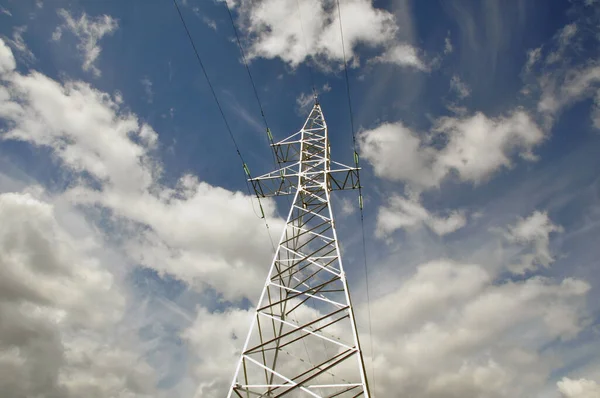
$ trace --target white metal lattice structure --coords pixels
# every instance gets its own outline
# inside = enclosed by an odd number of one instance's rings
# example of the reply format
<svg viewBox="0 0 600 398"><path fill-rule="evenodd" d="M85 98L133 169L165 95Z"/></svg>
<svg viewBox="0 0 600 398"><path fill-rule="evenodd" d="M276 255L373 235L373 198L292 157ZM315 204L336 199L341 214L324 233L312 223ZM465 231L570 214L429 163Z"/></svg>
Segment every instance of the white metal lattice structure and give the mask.
<svg viewBox="0 0 600 398"><path fill-rule="evenodd" d="M334 397L345 398L370 396L354 315L340 253L330 199L331 190L354 189L359 188L358 167L350 167L331 161L327 127L320 105L316 102L301 131L273 145L281 169L250 180L257 194L262 197L281 195L294 195L288 217L242 351L228 397Z"/></svg>

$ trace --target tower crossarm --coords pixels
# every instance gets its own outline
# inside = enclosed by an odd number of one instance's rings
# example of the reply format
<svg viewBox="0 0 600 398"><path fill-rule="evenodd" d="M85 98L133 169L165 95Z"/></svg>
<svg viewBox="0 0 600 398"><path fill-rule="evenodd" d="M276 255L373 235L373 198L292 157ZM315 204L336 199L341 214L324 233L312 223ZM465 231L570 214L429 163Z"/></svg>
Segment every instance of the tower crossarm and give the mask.
<svg viewBox="0 0 600 398"><path fill-rule="evenodd" d="M306 172L302 174L298 171L299 162L248 180L251 184L256 194L260 197L268 197L288 195L293 195L298 187L298 180L301 175L309 179L314 175L323 173L322 171L318 172ZM334 162L330 162L335 164L336 168L327 171L326 176L327 186L330 191L356 189L361 188L360 184L359 173L360 168L346 166L340 163Z"/></svg>

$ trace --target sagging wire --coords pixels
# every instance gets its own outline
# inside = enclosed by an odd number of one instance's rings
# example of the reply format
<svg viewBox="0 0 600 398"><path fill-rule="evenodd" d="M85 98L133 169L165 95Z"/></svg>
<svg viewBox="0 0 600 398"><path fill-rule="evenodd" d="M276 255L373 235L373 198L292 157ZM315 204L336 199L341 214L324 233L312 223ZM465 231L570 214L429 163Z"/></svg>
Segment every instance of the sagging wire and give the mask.
<svg viewBox="0 0 600 398"><path fill-rule="evenodd" d="M363 253L367 303L369 328L369 332L371 351L371 359L372 377L374 385L376 385L374 359L374 352L372 326L372 317L370 305L369 280L369 276L367 260L366 243L364 220L362 189L360 183L359 170L359 155L357 149L355 128L354 125L354 118L350 91L350 87L344 39L340 1L336 0L337 5L340 33L342 48L347 97L349 110L353 144L355 166L357 169L357 175L359 194L359 202Z"/></svg>

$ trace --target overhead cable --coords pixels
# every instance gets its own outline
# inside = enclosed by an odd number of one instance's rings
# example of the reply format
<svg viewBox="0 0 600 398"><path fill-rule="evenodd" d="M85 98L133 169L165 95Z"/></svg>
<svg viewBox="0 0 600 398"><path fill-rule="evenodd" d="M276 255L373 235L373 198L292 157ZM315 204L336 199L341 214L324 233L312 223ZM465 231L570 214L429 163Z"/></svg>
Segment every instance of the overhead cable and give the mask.
<svg viewBox="0 0 600 398"><path fill-rule="evenodd" d="M366 243L362 192L362 188L359 181L359 200L360 216L362 235L362 242L364 258L364 268L366 284L366 293L368 314L369 332L371 351L371 364L373 380L373 384L376 386L374 360L374 352L372 326L372 320L370 303L369 282L369 276L367 260ZM356 136L354 125L354 118L351 98L349 78L345 48L340 1L337 0L338 15L343 57L345 78L351 128L353 144L355 165L357 169L357 174L359 174L359 156L357 151Z"/></svg>
<svg viewBox="0 0 600 398"><path fill-rule="evenodd" d="M249 179L251 175L248 167L241 153L239 146L231 129L228 121L211 82L203 62L200 56L194 41L177 2L177 0L172 0L191 45L193 49L194 53L209 87L215 102L218 108L230 138L235 148L236 152L242 163L244 170ZM264 210L260 201L260 198L256 194L262 216L262 218L266 220ZM252 196L247 179L245 179L246 186L249 194ZM269 229L268 224L266 224L268 229Z"/></svg>
<svg viewBox="0 0 600 398"><path fill-rule="evenodd" d="M264 122L269 142L271 144L272 148L271 154L273 158L274 165L276 168L279 163L276 158L275 153L275 148L274 143L273 136L268 123L264 109L262 105L254 79L251 72L248 61L239 36L232 13L227 1L224 1L231 23L233 29L243 62L252 86L254 94L260 110L263 121Z"/></svg>
<svg viewBox="0 0 600 398"><path fill-rule="evenodd" d="M309 52L306 37L302 16L299 0L296 0L296 2L299 18L302 36L305 50L307 57L309 56ZM307 66L312 87L313 92L313 96L316 102L318 102L318 93L316 89L315 81L312 67L307 61Z"/></svg>

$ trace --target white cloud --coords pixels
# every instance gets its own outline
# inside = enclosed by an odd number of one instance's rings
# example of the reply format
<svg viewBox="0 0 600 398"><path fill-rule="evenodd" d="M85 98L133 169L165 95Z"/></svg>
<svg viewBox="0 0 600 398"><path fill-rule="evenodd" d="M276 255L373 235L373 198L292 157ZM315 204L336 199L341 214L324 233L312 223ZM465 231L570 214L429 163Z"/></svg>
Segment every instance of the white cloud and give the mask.
<svg viewBox="0 0 600 398"><path fill-rule="evenodd" d="M51 39L56 42L60 41L62 37L62 30L61 28L57 28L52 34Z"/></svg>
<svg viewBox="0 0 600 398"><path fill-rule="evenodd" d="M203 23L215 31L217 31L217 25L216 21L210 18L206 15L202 15L201 11L199 7L193 7L192 10L196 16L200 17ZM184 5L186 5L185 2Z"/></svg>
<svg viewBox="0 0 600 398"><path fill-rule="evenodd" d="M561 112L576 103L593 97L600 86L600 66L595 58L582 58L580 49L583 43L590 39L590 35L595 36L597 31L597 18L580 17L576 21L565 26L558 31L550 42L528 52L528 58L524 68L526 84L522 92L529 94L533 92L539 93L537 110L544 120L544 127L549 130ZM595 120L596 114L593 106L591 115L593 126L597 127ZM598 37L592 37L593 41Z"/></svg>
<svg viewBox="0 0 600 398"><path fill-rule="evenodd" d="M148 103L152 103L153 101L154 94L153 89L153 83L147 76L140 81L144 89L145 95L146 95L146 99Z"/></svg>
<svg viewBox="0 0 600 398"><path fill-rule="evenodd" d="M363 157L372 165L377 176L393 181L401 181L406 183L409 189L418 195L421 191L439 187L442 181L451 175L456 175L460 181L478 184L488 179L501 168L512 166L512 157L518 154L522 158L529 161L535 160L532 149L544 139L544 135L527 113L519 110L507 116L491 119L480 113L471 116L455 117L444 117L437 120L429 136L423 138L399 122L393 124L385 123L371 130L360 132L358 138ZM446 216L433 215L416 200L393 196L386 205L380 208L378 215L377 234L381 237L388 236L396 230L402 228L409 228L425 224L438 235L443 235L453 232L466 225L465 215L459 211L449 211Z"/></svg>
<svg viewBox="0 0 600 398"><path fill-rule="evenodd" d="M565 50L570 44L573 39L577 33L578 28L576 23L572 23L565 26L561 29L557 35L558 48L553 52L548 55L545 60L546 64L552 64L557 62L561 60L564 54Z"/></svg>
<svg viewBox="0 0 600 398"><path fill-rule="evenodd" d="M540 113L545 116L547 125L550 126L561 110L577 102L594 95L600 80L600 66L593 63L583 66L571 68L563 72L551 75L545 75L540 78L539 82L542 93L537 108Z"/></svg>
<svg viewBox="0 0 600 398"><path fill-rule="evenodd" d="M450 37L449 33L448 35L445 39L444 53L445 55L449 54L453 52L453 46Z"/></svg>
<svg viewBox="0 0 600 398"><path fill-rule="evenodd" d="M544 389L553 371L562 364L550 346L558 340L573 339L586 325L586 296L591 286L583 281L571 278L557 280L533 276L520 281L499 281L496 268L487 264L462 263L445 258L421 264L404 278L396 280L404 271L383 276L396 288L370 301L375 356L373 360L377 382L370 384L378 396L390 396L390 391L403 390L407 395L428 398L500 398L534 396ZM246 333L251 312L243 310L228 310L212 314L200 311L195 322L184 334L184 338L193 344L194 352L204 352L215 361L200 360L195 370L197 375L210 375L199 384L196 397L211 396L227 389ZM356 307L359 325L367 325L365 302ZM370 350L363 346L369 376L371 365ZM370 339L366 328L360 331L362 342ZM519 235L532 236L527 228L519 228ZM390 259L397 264L398 258L395 252Z"/></svg>
<svg viewBox="0 0 600 398"><path fill-rule="evenodd" d="M260 2L241 2L238 9L242 29L250 37L250 46L247 54L250 59L260 57L270 59L279 58L294 68L312 56L316 63L325 69L329 68L331 64L339 66L343 60L343 55L337 6L333 2L317 0L267 0ZM386 10L374 8L370 0L352 0L341 3L341 9L345 51L349 63L355 65L359 62L354 50L358 44L374 48L389 48L388 53L382 60L418 67L422 67L414 49L406 43L396 43L395 36L398 29L393 15Z"/></svg>
<svg viewBox="0 0 600 398"><path fill-rule="evenodd" d="M13 16L11 12L5 8L0 6L0 13L4 14L10 17L12 17Z"/></svg>
<svg viewBox="0 0 600 398"><path fill-rule="evenodd" d="M457 397L473 398L478 397L494 398L520 396L532 396L543 387L552 370L552 354L544 352L544 347L558 338L568 339L574 337L583 328L585 315L585 296L591 287L583 281L567 278L557 283L550 279L535 277L519 282L498 283L485 265L463 264L445 258L419 265L414 273L398 283L399 288L371 302L373 337L375 348L374 364L377 377L374 393L384 396L391 391L403 391L406 395L426 398ZM362 330L363 340L367 334Z"/></svg>
<svg viewBox="0 0 600 398"><path fill-rule="evenodd" d="M507 117L489 118L481 113L477 113L470 117L460 119L454 118L440 118L434 130L439 133L445 133L448 137L448 145L438 153L438 167L442 167L447 174L450 170L456 170L462 180L477 183L489 178L492 174L502 167L510 167L512 163L510 158L514 153L527 160L534 160L535 157L532 152L533 147L542 142L545 136L528 114L521 110L517 110Z"/></svg>
<svg viewBox="0 0 600 398"><path fill-rule="evenodd" d="M397 123L384 123L373 129L359 133L359 139L362 156L373 165L375 172L377 176L395 181L405 181L417 185L431 186L436 184L438 179L433 170L433 165L437 150L424 145L418 135L399 122Z"/></svg>
<svg viewBox="0 0 600 398"><path fill-rule="evenodd" d="M478 183L488 178L500 168L512 166L511 155L518 154L525 160L535 160L532 149L544 139L544 135L528 114L521 110L517 110L507 116L490 118L480 113L459 118L444 117L437 120L432 130L434 137L441 136L446 137L446 144L442 149L438 149L399 122L392 124L383 124L374 129L360 133L359 140L364 158L373 165L376 175L394 181L404 181L419 189L435 187L452 172L456 172L461 181Z"/></svg>
<svg viewBox="0 0 600 398"><path fill-rule="evenodd" d="M520 255L520 263L508 266L512 272L519 274L534 270L540 267L548 267L554 260L549 248L549 237L552 232L562 232L563 228L552 223L546 212L536 211L526 218L522 218L514 225L509 227L506 236L509 241L527 246L531 250L527 253Z"/></svg>
<svg viewBox="0 0 600 398"><path fill-rule="evenodd" d="M311 110L314 104L315 99L313 93L306 93L302 92L296 99L296 110L298 114L303 116L307 116L309 111Z"/></svg>
<svg viewBox="0 0 600 398"><path fill-rule="evenodd" d="M13 32L13 39L8 41L9 44L19 52L19 54L26 63L30 64L36 61L36 57L27 46L23 38L23 34L27 31L27 26L21 26L15 28Z"/></svg>
<svg viewBox="0 0 600 398"><path fill-rule="evenodd" d="M314 95L320 95L324 93L330 92L332 88L329 83L325 83L321 89L317 88L315 89L316 93L310 92L306 93L302 91L296 99L296 112L301 116L306 117L316 101Z"/></svg>
<svg viewBox="0 0 600 398"><path fill-rule="evenodd" d="M270 259L268 240L264 226L252 211L251 198L239 192L233 192L201 182L191 175L183 175L174 187L159 183L162 165L153 152L157 145L158 135L149 125L141 124L136 115L124 111L116 100L82 82L70 81L59 83L37 72L25 75L10 73L0 90L0 116L7 124L1 138L5 140L18 140L49 148L66 169L74 173L73 182L64 197L91 210L97 207L109 209L116 224L111 236L122 244L128 256L139 264L170 274L201 290L208 285L229 299L247 297L254 299L264 277L264 266ZM263 201L264 209L274 231L283 224L276 216L273 202ZM15 63L0 45L2 65L9 70ZM233 248L229 243L233 241L238 242ZM239 277L230 278L233 272ZM116 239L117 232L123 235Z"/></svg>
<svg viewBox="0 0 600 398"><path fill-rule="evenodd" d="M217 31L217 25L215 21L205 16L203 16L202 19L203 22L209 27L215 31Z"/></svg>
<svg viewBox="0 0 600 398"><path fill-rule="evenodd" d="M594 381L585 379L574 380L566 377L557 383L558 390L560 391L564 398L595 398L600 396L600 385Z"/></svg>
<svg viewBox="0 0 600 398"><path fill-rule="evenodd" d="M427 226L438 235L445 235L453 232L461 228L466 225L466 218L463 211L452 211L446 216L439 216L432 214L419 202L418 198L407 198L396 195L389 198L387 205L380 207L377 218L377 225L376 234L380 237L384 237L401 228L409 229L423 225Z"/></svg>
<svg viewBox="0 0 600 398"><path fill-rule="evenodd" d="M200 359L193 370L194 378L199 381L194 398L209 397L214 397L225 394L230 385L237 362L241 353L242 343L246 337L253 311L233 309L224 312L210 313L201 309L192 325L183 332L182 337L188 341L193 352L199 353Z"/></svg>
<svg viewBox="0 0 600 398"><path fill-rule="evenodd" d="M462 117L466 116L469 112L468 108L464 106L460 106L455 103L451 102L446 105L446 109L447 109L454 114Z"/></svg>
<svg viewBox="0 0 600 398"><path fill-rule="evenodd" d="M15 65L10 49L0 40L0 117L6 125L0 136L2 140L18 140L50 149L64 171L71 174L69 188L59 196L60 200L83 209L91 222L99 221L92 239L66 238L58 226L47 227L32 237L18 241L20 228L28 231L30 225L44 224L52 208L24 195L0 196L0 262L11 261L10 265L0 264L1 295L26 295L38 306L48 306L52 310L22 312L34 320L19 322L19 310L4 314L4 299L0 296L0 312L5 320L11 315L16 322L0 327L0 334L9 327L10 336L25 336L27 330L38 330L28 346L5 349L0 342L0 370L7 378L0 378L1 391L16 391L9 396L54 396L61 398L88 396L129 398L162 396L154 387L158 378L141 356L145 349L154 350L158 342L148 342L148 348L136 346L137 325L125 324L125 294L117 290L108 267L125 272L123 264L98 260L88 253L106 250L104 241L94 234L104 233L126 261L154 269L183 281L198 292L210 286L218 296L228 300L257 297L271 256L264 226L253 212L250 197L201 182L191 175L183 175L174 187L161 183L161 165L153 152L158 146L158 135L150 126L140 123L137 116L122 109L121 101L82 82L58 82L34 71L26 75L14 71ZM234 351L219 350L221 362L190 354L190 366L198 370L190 380L209 396L231 378L236 356ZM212 330L203 329L211 336L219 335L230 347L238 347L239 340L228 342L233 336L222 334L223 321L200 308L198 318ZM51 250L68 253L70 257L60 258L61 268L53 276L32 261L53 265ZM263 205L273 231L284 225L275 215L274 204L266 200ZM19 212L5 204L6 198L34 203L27 212ZM205 344L207 340L193 338L203 330L196 325L182 335L191 344ZM42 247L31 255L19 252L21 247L14 242ZM236 334L241 338L246 334L247 320L240 318ZM111 217L97 218L100 209L107 209ZM31 262L19 267L20 258ZM36 279L41 272L49 275Z"/></svg>
<svg viewBox="0 0 600 398"><path fill-rule="evenodd" d="M374 60L378 62L393 63L402 66L406 66L413 67L420 70L427 71L428 67L423 62L420 58L415 48L407 44L400 44L389 48L380 56L376 57Z"/></svg>
<svg viewBox="0 0 600 398"><path fill-rule="evenodd" d="M4 41L0 39L0 75L2 75L13 71L16 67L16 63L12 52L8 46L6 45Z"/></svg>
<svg viewBox="0 0 600 398"><path fill-rule="evenodd" d="M82 54L83 58L83 70L92 72L94 76L98 77L102 74L95 64L101 52L101 48L98 43L105 35L110 35L115 32L118 27L117 20L108 15L104 15L93 18L89 18L85 11L77 20L72 16L68 10L60 9L57 13L64 19L65 23L57 28L52 35L53 40L57 41L61 39L63 30L66 29L73 33L79 40L77 47Z"/></svg>
<svg viewBox="0 0 600 398"><path fill-rule="evenodd" d="M55 206L26 193L0 193L0 317L3 321L0 327L0 390L9 397L28 396L44 396L62 398L85 396L106 397L146 397L154 393L153 370L134 353L135 336L106 332L117 327L124 314L124 296L115 282L113 275L107 271L101 259L93 254L102 244L91 230L78 230L77 237L58 220Z"/></svg>
<svg viewBox="0 0 600 398"><path fill-rule="evenodd" d="M468 97L471 93L470 88L456 75L452 76L452 77L450 81L450 89L454 91L459 98L462 99Z"/></svg>
<svg viewBox="0 0 600 398"><path fill-rule="evenodd" d="M352 214L356 211L357 207L354 201L351 201L351 200L347 198L343 198L341 202L340 211L340 216L343 217Z"/></svg>
<svg viewBox="0 0 600 398"><path fill-rule="evenodd" d="M539 48L532 49L527 52L527 59L525 67L526 72L530 72L533 67L534 66L535 66L540 59L542 54L542 47L537 47Z"/></svg>

